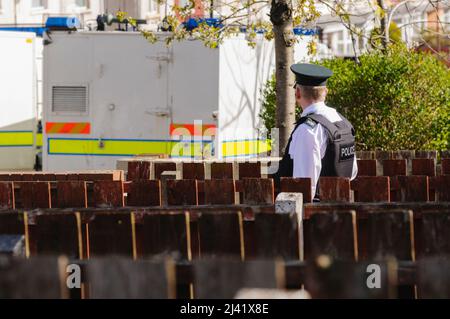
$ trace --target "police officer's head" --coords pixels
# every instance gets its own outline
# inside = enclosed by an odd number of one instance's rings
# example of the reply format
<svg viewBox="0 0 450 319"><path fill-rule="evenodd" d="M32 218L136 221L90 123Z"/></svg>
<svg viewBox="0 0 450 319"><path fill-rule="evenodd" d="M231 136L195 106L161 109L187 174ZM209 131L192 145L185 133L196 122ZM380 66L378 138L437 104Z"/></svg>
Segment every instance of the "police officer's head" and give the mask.
<svg viewBox="0 0 450 319"><path fill-rule="evenodd" d="M296 99L298 104L303 108L305 108L314 103L325 101L328 91L326 85L328 79L333 75L332 71L322 66L311 64L295 64L290 67L296 78L295 88L296 90Z"/></svg>

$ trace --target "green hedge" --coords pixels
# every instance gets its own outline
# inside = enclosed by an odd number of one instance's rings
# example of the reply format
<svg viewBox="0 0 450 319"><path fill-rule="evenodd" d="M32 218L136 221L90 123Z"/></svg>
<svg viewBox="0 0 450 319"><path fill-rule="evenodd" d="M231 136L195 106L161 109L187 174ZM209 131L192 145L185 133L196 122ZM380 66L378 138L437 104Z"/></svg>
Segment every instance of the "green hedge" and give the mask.
<svg viewBox="0 0 450 319"><path fill-rule="evenodd" d="M377 51L360 56L360 65L350 60L336 59L322 61L321 64L333 70L335 74L329 81L329 94L327 100L328 105L337 109L353 123L357 133L357 144L359 150L450 149L450 71L441 61L429 54L410 50L402 46L394 46L385 53ZM261 116L266 127L270 130L275 125L275 82L273 78L268 82L263 94L263 108Z"/></svg>

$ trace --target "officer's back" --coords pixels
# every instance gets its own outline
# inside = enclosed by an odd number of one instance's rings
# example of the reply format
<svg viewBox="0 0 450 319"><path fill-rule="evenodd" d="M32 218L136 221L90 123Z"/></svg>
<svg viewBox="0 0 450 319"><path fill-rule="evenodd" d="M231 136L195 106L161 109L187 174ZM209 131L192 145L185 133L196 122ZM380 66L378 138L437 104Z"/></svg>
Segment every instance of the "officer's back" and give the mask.
<svg viewBox="0 0 450 319"><path fill-rule="evenodd" d="M320 176L339 176L348 177L352 179L356 178L358 172L355 153L355 132L349 121L335 110L324 103L328 92L326 86L327 79L332 76L332 71L323 67L310 64L297 64L290 67L296 76L296 99L298 106L302 108L302 114L289 141L277 175L277 179L284 176L298 178L302 177L311 178L312 182L312 194L319 196L317 186Z"/></svg>

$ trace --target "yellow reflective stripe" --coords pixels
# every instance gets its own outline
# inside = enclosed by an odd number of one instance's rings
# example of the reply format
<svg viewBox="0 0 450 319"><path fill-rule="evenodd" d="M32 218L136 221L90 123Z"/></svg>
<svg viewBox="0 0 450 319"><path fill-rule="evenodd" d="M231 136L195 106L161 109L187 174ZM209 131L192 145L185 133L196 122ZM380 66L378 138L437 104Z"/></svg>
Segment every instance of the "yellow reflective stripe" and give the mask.
<svg viewBox="0 0 450 319"><path fill-rule="evenodd" d="M265 153L270 151L270 140L245 140L243 141L231 141L222 143L222 154L224 157L241 156L255 155Z"/></svg>
<svg viewBox="0 0 450 319"><path fill-rule="evenodd" d="M48 151L50 155L87 155L110 156L123 156L149 154L166 154L174 157L199 156L207 156L211 154L212 144L207 142L203 143L203 148L200 142L155 141L135 140L98 140L80 139L48 138ZM224 142L222 145L222 155L226 157L256 155L270 151L270 140L248 140L246 141L236 141Z"/></svg>
<svg viewBox="0 0 450 319"><path fill-rule="evenodd" d="M149 154L165 154L173 156L201 156L202 152L201 143L188 142L166 141L125 140L100 140L48 138L48 151L50 155L85 155L108 156L123 156ZM204 143L203 153L212 147Z"/></svg>
<svg viewBox="0 0 450 319"><path fill-rule="evenodd" d="M212 150L212 144L208 142L200 143L202 142L170 142L170 150L168 154L173 157L184 157L188 156L193 157L210 157Z"/></svg>
<svg viewBox="0 0 450 319"><path fill-rule="evenodd" d="M41 147L43 146L43 134L41 133L37 133L36 136L36 146Z"/></svg>
<svg viewBox="0 0 450 319"><path fill-rule="evenodd" d="M19 131L16 132L12 131L8 131L10 132L0 132L0 147L6 147L11 146L9 147L28 146L33 146L34 144L34 139L33 132Z"/></svg>

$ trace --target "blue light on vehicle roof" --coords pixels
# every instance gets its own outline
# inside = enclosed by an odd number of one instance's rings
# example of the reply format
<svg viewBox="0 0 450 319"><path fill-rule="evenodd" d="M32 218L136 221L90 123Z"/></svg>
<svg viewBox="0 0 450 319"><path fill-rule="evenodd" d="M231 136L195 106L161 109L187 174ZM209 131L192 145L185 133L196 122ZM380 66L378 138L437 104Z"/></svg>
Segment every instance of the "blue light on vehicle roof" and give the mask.
<svg viewBox="0 0 450 319"><path fill-rule="evenodd" d="M50 17L47 19L46 26L48 28L60 28L75 29L80 27L80 22L78 18L74 17Z"/></svg>
<svg viewBox="0 0 450 319"><path fill-rule="evenodd" d="M304 35L309 36L318 34L317 33L317 29L310 29L299 27L295 27L297 28L293 28L293 33L296 35ZM267 30L263 29L255 29L254 31L259 34L263 34L267 32ZM247 28L246 26L242 26L239 28L241 33L242 31L243 33L247 32Z"/></svg>
<svg viewBox="0 0 450 319"><path fill-rule="evenodd" d="M183 23L186 29L190 31L193 30L198 27L200 23L205 23L209 26L214 26L212 27L220 28L223 26L218 18L199 18L201 19L195 18L190 18L190 19Z"/></svg>
<svg viewBox="0 0 450 319"><path fill-rule="evenodd" d="M317 29L310 29L299 27L297 27L293 29L294 34L297 35L308 35L306 36L316 35L317 33Z"/></svg>

